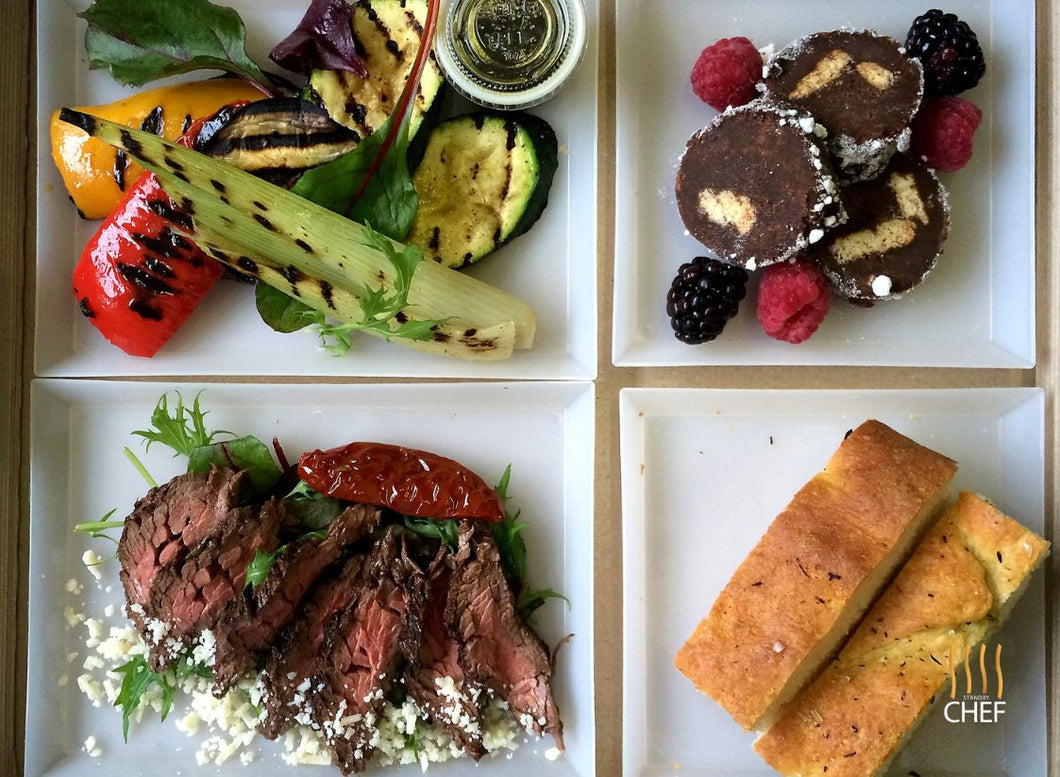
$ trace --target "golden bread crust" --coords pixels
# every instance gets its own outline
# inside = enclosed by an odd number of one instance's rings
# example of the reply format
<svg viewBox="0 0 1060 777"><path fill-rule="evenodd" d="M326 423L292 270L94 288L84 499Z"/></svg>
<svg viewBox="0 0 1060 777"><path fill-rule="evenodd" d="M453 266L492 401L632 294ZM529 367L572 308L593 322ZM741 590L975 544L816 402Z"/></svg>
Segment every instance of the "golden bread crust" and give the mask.
<svg viewBox="0 0 1060 777"><path fill-rule="evenodd" d="M705 618L676 656L674 665L702 691L716 700L745 728L753 728L803 671L819 645L843 620L860 614L877 591L867 591L869 577L897 549L924 509L947 484L957 468L953 461L910 440L881 423L869 420L851 433L831 458L826 467L800 490L739 567ZM837 644L817 660L826 660ZM838 642L844 634L831 635Z"/></svg>
<svg viewBox="0 0 1060 777"><path fill-rule="evenodd" d="M792 777L870 777L886 764L964 658L994 628L1010 604L1009 599L1049 551L1045 541L974 494L963 493L923 542L830 666L785 709L771 728L756 742L755 749L778 773Z"/></svg>

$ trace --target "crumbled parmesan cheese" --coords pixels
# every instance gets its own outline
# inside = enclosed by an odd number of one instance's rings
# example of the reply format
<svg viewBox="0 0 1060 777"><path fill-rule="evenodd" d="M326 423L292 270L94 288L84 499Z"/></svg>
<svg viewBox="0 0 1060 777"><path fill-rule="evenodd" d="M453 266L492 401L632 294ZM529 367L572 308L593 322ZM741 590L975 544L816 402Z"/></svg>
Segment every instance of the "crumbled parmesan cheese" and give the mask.
<svg viewBox="0 0 1060 777"><path fill-rule="evenodd" d="M561 755L561 751L556 747L550 747L545 751L545 755L546 759L550 761L554 761L558 759Z"/></svg>
<svg viewBox="0 0 1060 777"><path fill-rule="evenodd" d="M778 640L773 644L772 648L774 652L779 654L785 650L785 645Z"/></svg>
<svg viewBox="0 0 1060 777"><path fill-rule="evenodd" d="M102 749L98 746L96 738L93 736L89 736L84 742L84 750L91 758L99 758L102 754Z"/></svg>
<svg viewBox="0 0 1060 777"><path fill-rule="evenodd" d="M83 593L83 586L80 582L73 578L70 578L65 585L66 592L76 595L79 595Z"/></svg>
<svg viewBox="0 0 1060 777"><path fill-rule="evenodd" d="M83 565L85 566L97 581L102 580L102 572L100 568L105 559L101 557L93 550L89 549L84 552L81 557Z"/></svg>
<svg viewBox="0 0 1060 777"><path fill-rule="evenodd" d="M358 734L362 741L355 743L355 754L366 755L371 748L373 762L381 766L416 764L425 772L429 765L467 756L445 729L427 722L428 715L409 699L398 705L389 702L378 688L367 694L363 702L379 706L363 715L347 712L346 702L341 703L336 715L319 730L309 715L307 698L324 687L305 677L296 689L298 725L284 733L282 759L289 764L333 765L333 758L326 737ZM200 738L194 755L196 764L220 766L235 759L245 766L256 761L257 750L248 749L260 743L257 727L263 717L264 687L260 675L245 675L223 698L213 696L211 681L191 672L178 682L180 694L174 702L175 729L188 736ZM115 706L124 676L114 671L134 657L148 655L148 647L137 628L124 620L117 623L91 618L69 606L63 613L70 628L84 624L86 653L82 662L84 672L76 677L76 685L95 707ZM545 723L524 714L517 725L505 700L483 697L483 688L447 677L436 680L439 695L446 704L438 713L449 723L480 736L485 750L495 753L506 751L508 757L526 739L524 730L532 732ZM175 656L183 652L198 664L213 665L217 640L209 630L181 645L170 634L169 624L148 617L140 605L131 605L130 612L142 621L149 641ZM134 723L159 714L165 702L161 685L147 687L130 719ZM94 758L102 754L93 737L85 741L85 752ZM120 609L110 604L103 610L106 617L121 616ZM81 654L75 651L67 654L67 663L73 663ZM467 713L477 708L483 710L477 719ZM67 685L71 676L63 675L56 682Z"/></svg>

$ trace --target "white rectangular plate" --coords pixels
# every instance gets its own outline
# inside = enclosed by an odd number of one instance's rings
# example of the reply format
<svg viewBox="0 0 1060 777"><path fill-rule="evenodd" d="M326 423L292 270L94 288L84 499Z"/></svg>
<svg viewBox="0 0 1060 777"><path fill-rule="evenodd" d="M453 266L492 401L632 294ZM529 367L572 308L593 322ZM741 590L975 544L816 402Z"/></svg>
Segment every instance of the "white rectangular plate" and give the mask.
<svg viewBox="0 0 1060 777"><path fill-rule="evenodd" d="M800 36L844 26L875 29L903 41L913 19L929 7L918 0L897 0L887 3L846 3L833 0L739 0L705 3L688 0L660 0L650 3L617 4L617 102L615 286L613 360L616 365L722 365L797 364L1029 367L1035 362L1034 313L1034 2L1025 0L997 4L981 0L955 0L944 7L967 21L977 33L987 60L986 77L964 96L984 111L971 162L965 169L939 176L950 193L953 214L950 235L936 270L908 298L862 310L833 297L830 313L817 333L797 347L774 340L763 334L755 316L755 276L739 313L717 340L696 347L675 340L665 310L666 293L679 265L707 250L685 232L673 198L676 169L688 138L717 114L692 93L688 75L701 50L722 37L745 36L759 46L774 44L778 49Z"/></svg>
<svg viewBox="0 0 1060 777"><path fill-rule="evenodd" d="M539 323L534 346L500 363L478 364L421 353L367 336L357 336L354 351L336 358L317 347L317 338L308 331L285 335L273 332L258 319L250 286L224 281L218 284L182 329L152 359L132 358L106 342L82 317L71 291L71 272L83 248L100 223L80 221L51 159L48 128L51 113L60 107L104 104L136 91L118 86L106 70L88 70L82 38L86 24L75 15L89 5L88 0L42 0L38 5L38 211L35 364L37 376L309 375L558 379L592 379L596 373L596 150L598 2L587 0L589 37L583 59L572 79L555 99L531 111L552 123L560 143L560 163L551 189L549 206L533 229L468 272L513 294L531 305ZM307 4L273 0L219 0L239 11L248 32L248 49L257 62L266 63L269 49L295 27Z"/></svg>
<svg viewBox="0 0 1060 777"><path fill-rule="evenodd" d="M850 429L871 417L958 461L957 488L982 493L1035 532L1043 533L1043 393L1036 389L904 391L754 391L631 389L621 392L621 418L624 563L624 777L665 774L764 777L775 773L752 751L753 738L673 667L673 658L751 548L800 486L820 470ZM947 724L939 704L899 756L888 775L1046 777L1046 748L1044 575L1039 573L994 642L1003 642L1006 713L999 724Z"/></svg>
<svg viewBox="0 0 1060 777"><path fill-rule="evenodd" d="M183 396L190 400L200 388L209 426L281 441L292 460L303 450L336 446L357 439L390 442L431 450L460 460L492 483L512 464L511 495L524 523L531 582L563 592L573 602L569 612L561 601L550 602L534 616L539 632L550 646L570 632L575 638L558 654L555 690L565 726L567 755L553 762L543 756L552 741L532 739L507 760L504 755L479 763L479 772L517 777L545 774L591 777L595 770L592 643L593 394L591 384L574 383L330 386L180 385ZM114 545L75 534L71 528L79 521L96 520L113 507L124 516L148 487L122 454L122 446L132 447L159 483L181 472L183 462L157 444L146 454L131 431L147 426L155 401L169 386L165 384L36 380L32 391L30 597L26 770L28 777L72 777L96 771L117 777L157 774L160 757L172 774L218 773L218 767L196 768L195 754L204 737L189 738L174 727L174 720L133 723L128 744L122 744L120 710L105 706L96 710L75 685L86 655L84 627L68 628L62 614L66 605L95 618L111 603L120 622L123 600L116 561L102 566L103 580L97 585L80 560L86 546L108 556ZM263 740L252 770L258 776L339 774L310 767L293 769L278 758L278 747ZM98 739L103 755L90 759L82 746L90 734ZM248 775L237 756L219 770L221 774ZM471 762L454 762L437 770L441 775L463 774ZM420 774L419 767L370 768L370 773ZM81 596L65 590L70 578L83 582ZM182 717L184 703L178 700L172 715Z"/></svg>

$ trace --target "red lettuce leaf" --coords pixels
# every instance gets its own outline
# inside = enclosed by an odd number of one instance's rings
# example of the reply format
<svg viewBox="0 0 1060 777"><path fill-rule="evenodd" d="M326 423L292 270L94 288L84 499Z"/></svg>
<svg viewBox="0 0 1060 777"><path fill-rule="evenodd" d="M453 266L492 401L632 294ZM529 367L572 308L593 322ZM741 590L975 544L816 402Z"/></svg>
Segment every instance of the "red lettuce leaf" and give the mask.
<svg viewBox="0 0 1060 777"><path fill-rule="evenodd" d="M345 0L313 0L301 21L294 31L272 49L269 56L275 63L290 71L307 75L314 69L338 70L351 72L363 78L368 75L366 68L356 53L351 24L354 8Z"/></svg>

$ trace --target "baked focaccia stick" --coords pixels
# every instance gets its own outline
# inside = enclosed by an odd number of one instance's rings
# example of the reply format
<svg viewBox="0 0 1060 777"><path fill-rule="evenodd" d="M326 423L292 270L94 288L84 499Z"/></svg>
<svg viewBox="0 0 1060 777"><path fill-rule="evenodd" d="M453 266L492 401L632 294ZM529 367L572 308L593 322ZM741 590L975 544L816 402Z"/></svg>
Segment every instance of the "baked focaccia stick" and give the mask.
<svg viewBox="0 0 1060 777"><path fill-rule="evenodd" d="M965 686L966 676L959 666L969 654L973 665L980 663L980 644L1001 624L1029 581L1031 574L1048 554L1048 543L974 494L962 493L954 506L931 531L831 665L781 713L774 725L755 744L756 751L779 773L788 777L867 777L882 773L937 696L948 698L950 683ZM994 675L995 655L991 652L982 659ZM976 692L981 689L978 665L973 672Z"/></svg>
<svg viewBox="0 0 1060 777"><path fill-rule="evenodd" d="M676 656L675 665L703 692L717 700L743 728L764 730L774 715L838 650L840 645L941 510L957 463L912 441L878 421L867 421L849 435L822 470L799 491L732 576L708 614Z"/></svg>

